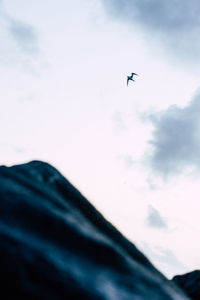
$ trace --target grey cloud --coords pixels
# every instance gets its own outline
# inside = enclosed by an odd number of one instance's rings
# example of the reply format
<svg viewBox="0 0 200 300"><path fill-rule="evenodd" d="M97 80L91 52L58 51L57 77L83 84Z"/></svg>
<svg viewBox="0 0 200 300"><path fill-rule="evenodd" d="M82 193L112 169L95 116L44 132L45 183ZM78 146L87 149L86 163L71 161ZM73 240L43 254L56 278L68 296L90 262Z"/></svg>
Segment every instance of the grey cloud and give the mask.
<svg viewBox="0 0 200 300"><path fill-rule="evenodd" d="M149 206L148 209L148 216L146 222L149 227L152 227L160 229L167 228L167 224L163 217L160 214L158 210L151 206Z"/></svg>
<svg viewBox="0 0 200 300"><path fill-rule="evenodd" d="M189 105L183 108L173 105L166 110L159 113L153 113L148 116L154 126L153 138L150 142L153 148L152 154L148 157L151 167L157 172L165 176L179 173L189 167L200 171L200 99L200 95L197 95Z"/></svg>
<svg viewBox="0 0 200 300"><path fill-rule="evenodd" d="M162 40L164 46L170 47L173 52L178 52L188 56L189 57L199 55L198 50L200 50L199 33L200 35L200 4L199 0L161 0L163 1L157 0L117 0L119 1L111 0L102 0L105 6L111 14L118 18L122 18L122 20L134 25L140 25L146 32L151 33L150 39L154 39L156 37Z"/></svg>
<svg viewBox="0 0 200 300"><path fill-rule="evenodd" d="M26 23L22 22L18 20L13 19L9 17L8 20L8 28L9 32L13 38L14 38L18 45L24 52L33 54L38 52L38 41L36 33L33 27L30 25Z"/></svg>
<svg viewBox="0 0 200 300"><path fill-rule="evenodd" d="M2 6L2 1L0 1L0 21L1 29L0 27L2 38L4 35L4 40L1 41L2 45L6 44L5 43L5 36L8 35L8 39L10 37L20 49L21 50L25 53L29 55L31 54L31 55L35 54L39 51L38 38L37 33L34 27L27 23L12 17L6 12L3 5Z"/></svg>
<svg viewBox="0 0 200 300"><path fill-rule="evenodd" d="M107 0L102 2L107 3L114 13L125 17L134 22L138 21L148 27L156 29L156 30L177 32L182 31L198 28L200 24L200 19L199 15L200 3L198 0L170 0L172 1L164 0L163 1L157 0L129 0L131 1L123 0Z"/></svg>

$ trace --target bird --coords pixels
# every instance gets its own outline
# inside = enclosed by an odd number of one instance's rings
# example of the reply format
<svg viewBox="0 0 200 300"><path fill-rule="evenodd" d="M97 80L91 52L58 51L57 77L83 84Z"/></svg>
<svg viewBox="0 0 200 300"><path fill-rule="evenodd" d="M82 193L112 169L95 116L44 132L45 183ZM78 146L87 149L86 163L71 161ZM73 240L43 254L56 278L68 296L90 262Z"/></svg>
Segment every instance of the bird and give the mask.
<svg viewBox="0 0 200 300"><path fill-rule="evenodd" d="M135 81L133 78L134 75L138 75L137 76L139 75L135 73L131 73L131 76L127 76L127 85L128 87L129 80Z"/></svg>

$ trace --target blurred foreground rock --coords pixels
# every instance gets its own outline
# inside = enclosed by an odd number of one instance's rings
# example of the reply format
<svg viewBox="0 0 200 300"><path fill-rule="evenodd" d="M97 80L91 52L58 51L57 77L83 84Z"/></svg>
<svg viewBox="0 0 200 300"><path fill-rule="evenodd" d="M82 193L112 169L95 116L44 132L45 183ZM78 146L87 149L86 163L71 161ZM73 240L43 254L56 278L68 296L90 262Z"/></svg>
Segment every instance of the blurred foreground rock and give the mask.
<svg viewBox="0 0 200 300"><path fill-rule="evenodd" d="M2 299L22 299L59 300L63 299L126 300L141 299L154 300L182 300L187 299L174 283L166 279L161 273L156 270L144 255L105 219L58 171L48 164L37 161L33 161L27 164L10 167L0 167L0 271L1 293Z"/></svg>
<svg viewBox="0 0 200 300"><path fill-rule="evenodd" d="M200 300L200 270L198 270L182 275L178 275L173 278L173 281L184 290L187 295L190 296L191 299L196 300Z"/></svg>

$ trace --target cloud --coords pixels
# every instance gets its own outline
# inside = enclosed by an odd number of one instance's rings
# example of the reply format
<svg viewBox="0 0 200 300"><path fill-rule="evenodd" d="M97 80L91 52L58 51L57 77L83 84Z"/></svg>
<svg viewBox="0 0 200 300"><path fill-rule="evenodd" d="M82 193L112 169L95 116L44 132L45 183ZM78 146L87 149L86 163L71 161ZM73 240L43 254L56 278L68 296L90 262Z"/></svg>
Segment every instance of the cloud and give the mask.
<svg viewBox="0 0 200 300"><path fill-rule="evenodd" d="M18 146L8 143L4 142L0 142L0 150L3 149L1 150L11 151L19 154L23 154L27 151L26 150L24 147Z"/></svg>
<svg viewBox="0 0 200 300"><path fill-rule="evenodd" d="M167 224L166 222L160 214L158 210L153 207L149 205L148 210L148 216L146 222L146 224L150 227L156 228L160 229L167 228Z"/></svg>
<svg viewBox="0 0 200 300"><path fill-rule="evenodd" d="M33 55L39 52L38 38L37 33L35 29L32 25L28 24L25 22L12 17L5 10L3 6L1 0L0 2L0 25L1 41L1 45L4 47L12 47L13 52L16 52L16 46L18 47L20 51L23 51L23 53L29 55Z"/></svg>
<svg viewBox="0 0 200 300"><path fill-rule="evenodd" d="M123 163L126 168L130 168L134 166L132 165L135 165L135 161L133 159L131 155L122 154L118 156L119 159L123 161Z"/></svg>
<svg viewBox="0 0 200 300"><path fill-rule="evenodd" d="M116 17L128 22L134 26L138 25L148 33L152 34L148 37L151 39L158 38L162 40L163 46L167 46L174 52L182 53L188 57L195 56L199 56L200 44L198 37L200 33L200 16L199 18L200 2L197 0L170 0L172 1L164 0L160 1L160 0L118 0L119 1L111 0L102 0L104 5L110 13Z"/></svg>
<svg viewBox="0 0 200 300"><path fill-rule="evenodd" d="M165 32L172 32L173 35L174 32L185 31L190 30L194 28L198 28L200 24L199 12L200 4L198 0L193 0L189 1L185 0L173 0L169 1L165 0L161 1L157 0L129 0L131 1L123 0L107 0L102 2L108 3L110 9L111 8L113 13L123 16L134 22L138 21L144 24L145 26Z"/></svg>
<svg viewBox="0 0 200 300"><path fill-rule="evenodd" d="M154 126L153 137L150 143L153 147L151 155L148 156L149 162L153 170L165 176L177 174L181 172L186 168L200 170L200 99L200 95L197 95L186 107L182 108L175 105L169 107L167 110L156 113L151 113L148 117Z"/></svg>
<svg viewBox="0 0 200 300"><path fill-rule="evenodd" d="M14 19L9 17L7 20L8 28L8 30L11 35L14 39L20 48L25 52L29 54L34 54L38 52L38 41L35 29L30 25L21 21Z"/></svg>
<svg viewBox="0 0 200 300"><path fill-rule="evenodd" d="M157 267L159 266L161 271L168 276L172 277L176 274L180 274L188 271L187 265L186 267L175 255L170 249L165 248L158 246L152 247L145 242L143 242L141 246L141 249Z"/></svg>
<svg viewBox="0 0 200 300"><path fill-rule="evenodd" d="M127 129L126 125L125 125L123 113L119 111L115 111L113 114L112 118L114 122L115 128L117 132Z"/></svg>

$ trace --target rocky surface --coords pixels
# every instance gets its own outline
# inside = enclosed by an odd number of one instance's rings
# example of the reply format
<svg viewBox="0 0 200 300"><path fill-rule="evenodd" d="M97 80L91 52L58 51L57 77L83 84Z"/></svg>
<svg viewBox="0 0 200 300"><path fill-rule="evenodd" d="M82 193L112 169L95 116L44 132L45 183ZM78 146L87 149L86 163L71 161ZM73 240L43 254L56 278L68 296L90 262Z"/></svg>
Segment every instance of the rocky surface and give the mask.
<svg viewBox="0 0 200 300"><path fill-rule="evenodd" d="M182 275L178 275L173 278L173 280L178 286L182 288L189 297L194 300L200 300L200 270L198 270Z"/></svg>
<svg viewBox="0 0 200 300"><path fill-rule="evenodd" d="M26 164L10 167L0 166L0 269L1 295L6 295L1 299L22 299L47 300L75 299L114 300L140 300L144 299L153 300L184 300L188 299L175 285L156 270L144 255L105 219L58 171L48 164L36 161Z"/></svg>

